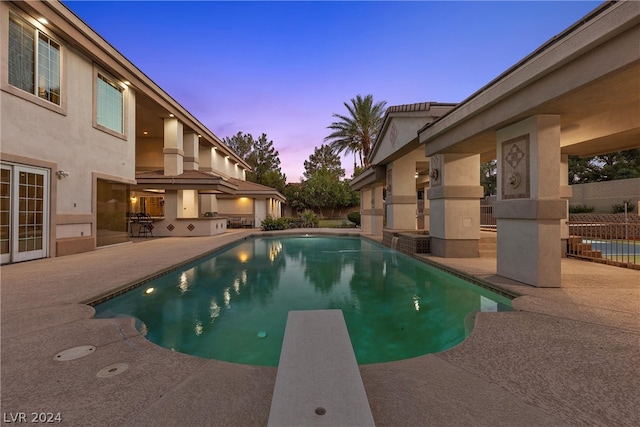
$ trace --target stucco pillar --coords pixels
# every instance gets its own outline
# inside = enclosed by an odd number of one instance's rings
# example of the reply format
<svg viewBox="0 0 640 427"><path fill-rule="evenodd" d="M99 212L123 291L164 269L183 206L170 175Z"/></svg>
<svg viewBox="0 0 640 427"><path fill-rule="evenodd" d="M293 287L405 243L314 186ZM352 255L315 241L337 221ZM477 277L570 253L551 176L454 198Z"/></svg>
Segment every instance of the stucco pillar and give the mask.
<svg viewBox="0 0 640 427"><path fill-rule="evenodd" d="M361 225L361 229L363 233L368 234L372 234L372 222L373 200L373 193L371 187L365 187L360 190L360 203Z"/></svg>
<svg viewBox="0 0 640 427"><path fill-rule="evenodd" d="M374 235L381 235L383 227L383 212L384 206L383 191L384 189L382 183L375 183L369 187L365 187L360 190L360 197L361 229L365 234Z"/></svg>
<svg viewBox="0 0 640 427"><path fill-rule="evenodd" d="M212 157L214 151L212 147L208 146L199 146L199 170L203 171L207 171L209 172L213 170Z"/></svg>
<svg viewBox="0 0 640 427"><path fill-rule="evenodd" d="M498 170L497 200L493 206L493 214L497 221L497 274L512 279L538 287L559 287L561 283L561 238L560 220L566 217L567 201L561 199L560 115L537 115L499 130L497 134L497 148Z"/></svg>
<svg viewBox="0 0 640 427"><path fill-rule="evenodd" d="M164 159L164 175L171 176L181 175L184 169L183 162L184 153L183 148L183 125L175 118L164 118L164 145L163 149Z"/></svg>
<svg viewBox="0 0 640 427"><path fill-rule="evenodd" d="M569 200L572 196L572 188L569 184L568 179L569 163L567 154L561 154L560 173L560 197L566 202L565 213L565 218L560 220L561 228L561 256L565 258L568 248L568 240L570 235L568 222L569 218L569 213L568 208L569 204Z"/></svg>
<svg viewBox="0 0 640 427"><path fill-rule="evenodd" d="M425 178L421 178L417 183L418 188L422 190L422 200L417 200L417 229L422 230L429 231L430 203L427 197L427 193L429 186L429 181Z"/></svg>
<svg viewBox="0 0 640 427"><path fill-rule="evenodd" d="M483 194L483 188L479 185L480 179L480 154L437 154L430 157L430 187L427 193L430 211L429 220L429 233L431 237L431 253L436 256L458 258L479 257L480 223L480 200Z"/></svg>
<svg viewBox="0 0 640 427"><path fill-rule="evenodd" d="M183 134L184 157L184 170L199 170L199 139L197 135L193 132L187 132Z"/></svg>
<svg viewBox="0 0 640 427"><path fill-rule="evenodd" d="M415 182L415 161L410 155L396 160L387 168L387 196L386 200L387 218L386 228L392 230L416 230L417 199Z"/></svg>

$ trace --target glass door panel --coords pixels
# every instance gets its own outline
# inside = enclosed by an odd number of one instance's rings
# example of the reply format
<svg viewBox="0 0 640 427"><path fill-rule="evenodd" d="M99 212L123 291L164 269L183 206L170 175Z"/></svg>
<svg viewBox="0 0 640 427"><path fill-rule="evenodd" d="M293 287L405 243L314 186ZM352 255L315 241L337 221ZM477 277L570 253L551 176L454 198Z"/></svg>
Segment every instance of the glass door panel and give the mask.
<svg viewBox="0 0 640 427"><path fill-rule="evenodd" d="M49 178L48 171L39 169L20 166L14 166L14 176L13 192L18 195L17 202L13 210L13 218L18 220L13 230L13 246L12 261L22 261L44 257L48 255L47 247L48 225L48 192Z"/></svg>
<svg viewBox="0 0 640 427"><path fill-rule="evenodd" d="M2 165L0 171L0 263L4 264L10 261L11 257L10 251L11 251L10 241L11 233L11 180L12 170L9 166Z"/></svg>

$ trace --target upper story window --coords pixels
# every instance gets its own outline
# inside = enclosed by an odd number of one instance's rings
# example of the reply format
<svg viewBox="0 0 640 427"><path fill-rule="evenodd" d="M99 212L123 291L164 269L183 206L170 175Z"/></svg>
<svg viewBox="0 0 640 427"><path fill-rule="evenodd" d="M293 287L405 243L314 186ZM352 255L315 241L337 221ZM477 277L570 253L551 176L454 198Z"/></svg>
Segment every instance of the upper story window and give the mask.
<svg viewBox="0 0 640 427"><path fill-rule="evenodd" d="M8 67L8 80L9 84L60 106L61 80L61 65L60 44L19 18L11 14L9 20Z"/></svg>
<svg viewBox="0 0 640 427"><path fill-rule="evenodd" d="M101 126L120 134L124 134L124 89L98 72L97 76L96 89L96 123Z"/></svg>

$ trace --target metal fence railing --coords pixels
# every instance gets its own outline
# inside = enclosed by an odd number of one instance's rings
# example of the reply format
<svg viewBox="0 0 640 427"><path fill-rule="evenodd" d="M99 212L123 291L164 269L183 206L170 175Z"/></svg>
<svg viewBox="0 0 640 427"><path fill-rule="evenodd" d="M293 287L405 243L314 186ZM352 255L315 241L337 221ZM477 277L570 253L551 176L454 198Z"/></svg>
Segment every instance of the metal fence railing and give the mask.
<svg viewBox="0 0 640 427"><path fill-rule="evenodd" d="M568 223L570 236L567 255L581 258L585 258L611 264L635 268L640 268L640 224L636 223Z"/></svg>
<svg viewBox="0 0 640 427"><path fill-rule="evenodd" d="M488 229L497 230L497 225L496 220L493 216L492 211L492 205L480 205L480 223L481 229Z"/></svg>

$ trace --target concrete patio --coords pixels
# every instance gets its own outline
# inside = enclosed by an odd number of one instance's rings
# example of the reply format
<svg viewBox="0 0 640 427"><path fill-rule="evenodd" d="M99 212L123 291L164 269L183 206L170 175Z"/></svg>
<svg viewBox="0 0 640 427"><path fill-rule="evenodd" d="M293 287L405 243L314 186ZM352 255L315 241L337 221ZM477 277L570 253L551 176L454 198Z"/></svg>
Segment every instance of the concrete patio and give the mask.
<svg viewBox="0 0 640 427"><path fill-rule="evenodd" d="M1 375L3 421L24 412L29 422L32 413L60 413L63 425L130 426L161 425L266 426L278 369L234 364L176 353L157 346L143 338L128 319L92 319L93 309L83 303L256 232L252 230L239 230L212 237L151 239L74 255L2 266L1 273ZM565 425L640 426L640 271L562 258L562 288L534 288L496 276L496 258L449 259L424 256L425 260L474 276L518 295L513 312L479 313L472 335L460 345L444 352L397 362L359 366L375 423L379 426L501 426L561 426ZM63 350L82 345L96 346L94 354L66 362L54 361L54 356ZM104 368L123 363L129 367L120 374L101 379L96 374Z"/></svg>

